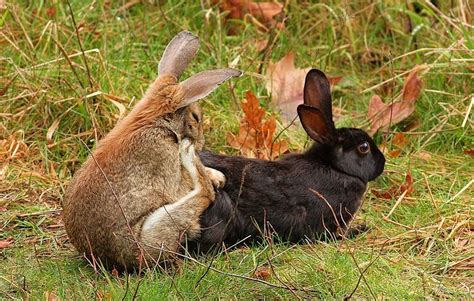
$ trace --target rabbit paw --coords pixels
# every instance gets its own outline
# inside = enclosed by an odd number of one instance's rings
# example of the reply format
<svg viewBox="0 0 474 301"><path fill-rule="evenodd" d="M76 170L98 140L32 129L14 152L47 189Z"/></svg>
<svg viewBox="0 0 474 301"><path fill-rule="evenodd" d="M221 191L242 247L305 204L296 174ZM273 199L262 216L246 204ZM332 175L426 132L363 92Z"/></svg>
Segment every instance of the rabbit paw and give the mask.
<svg viewBox="0 0 474 301"><path fill-rule="evenodd" d="M217 170L212 168L206 167L206 171L207 175L215 188L223 188L226 182L226 180L225 175L221 172Z"/></svg>
<svg viewBox="0 0 474 301"><path fill-rule="evenodd" d="M187 171L191 177L192 180L195 187L197 186L198 182L198 171L196 167L196 155L194 145L188 140L190 139L184 139L180 147L181 147L181 160L182 165Z"/></svg>

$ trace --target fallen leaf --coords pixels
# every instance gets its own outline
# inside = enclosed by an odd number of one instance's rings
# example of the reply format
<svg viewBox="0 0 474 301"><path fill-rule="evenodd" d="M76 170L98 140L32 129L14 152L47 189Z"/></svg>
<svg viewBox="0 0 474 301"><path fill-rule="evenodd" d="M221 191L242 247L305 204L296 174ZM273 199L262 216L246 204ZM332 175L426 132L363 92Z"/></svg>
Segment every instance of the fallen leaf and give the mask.
<svg viewBox="0 0 474 301"><path fill-rule="evenodd" d="M405 102L414 103L418 97L421 91L422 83L420 79L418 78L417 74L419 70L418 66L411 71L409 75L406 79L404 84L402 96L402 100Z"/></svg>
<svg viewBox="0 0 474 301"><path fill-rule="evenodd" d="M54 133L57 129L59 126L60 120L58 119L56 119L48 129L46 136L46 139L48 143L52 143L53 142L52 137Z"/></svg>
<svg viewBox="0 0 474 301"><path fill-rule="evenodd" d="M221 11L228 12L226 19L231 19L244 20L246 16L250 16L259 28L262 29L267 32L270 26L275 26L278 28L283 28L284 24L276 20L274 17L281 13L283 8L283 5L277 2L256 2L245 0L224 0L222 1L214 1L214 3L219 3L219 7ZM238 30L236 26L234 25L229 28L229 34L236 34Z"/></svg>
<svg viewBox="0 0 474 301"><path fill-rule="evenodd" d="M10 247L13 243L13 238L10 237L5 240L0 240L0 249L4 249Z"/></svg>
<svg viewBox="0 0 474 301"><path fill-rule="evenodd" d="M271 271L268 267L264 266L258 266L254 273L254 277L259 279L266 280L270 278L271 276Z"/></svg>
<svg viewBox="0 0 474 301"><path fill-rule="evenodd" d="M56 8L53 6L52 6L46 9L46 15L50 18L54 18L56 14Z"/></svg>
<svg viewBox="0 0 474 301"><path fill-rule="evenodd" d="M241 119L239 132L237 135L230 133L227 136L227 141L232 148L239 150L242 155L251 158L268 159L272 160L278 157L279 155L288 151L288 145L286 141L275 142L274 136L276 129L276 122L275 117L272 116L264 120L265 114L265 110L261 108L258 99L252 92L248 91L245 98L240 105L245 115Z"/></svg>
<svg viewBox="0 0 474 301"><path fill-rule="evenodd" d="M388 189L384 191L382 191L372 190L372 193L378 198L389 200L390 200L399 196L406 191L407 191L405 196L407 196L411 195L414 191L413 183L413 179L410 171L408 171L405 177L405 181L403 183L394 185Z"/></svg>
<svg viewBox="0 0 474 301"><path fill-rule="evenodd" d="M400 100L386 105L378 95L374 95L371 99L368 110L368 117L371 127L369 131L368 131L370 135L374 135L378 130L398 123L410 116L415 111L415 103L421 91L422 83L418 76L418 72L426 67L417 65L410 73L405 80Z"/></svg>
<svg viewBox="0 0 474 301"><path fill-rule="evenodd" d="M417 157L423 160L427 161L431 161L432 159L432 155L430 153L422 151L422 152L417 153L416 156Z"/></svg>
<svg viewBox="0 0 474 301"><path fill-rule="evenodd" d="M394 149L387 154L391 157L394 158L395 158L399 156L404 149L404 148L408 143L409 140L408 139L403 133L396 133L392 140L392 146Z"/></svg>
<svg viewBox="0 0 474 301"><path fill-rule="evenodd" d="M279 61L275 63L270 62L267 69L266 80L266 90L272 95L273 105L280 110L282 118L286 122L291 122L296 117L298 105L303 103L303 92L306 74L313 68L310 67L302 69L296 68L294 63L295 57L294 52L289 52ZM327 77L332 87L335 85L343 78L340 76L338 77Z"/></svg>
<svg viewBox="0 0 474 301"><path fill-rule="evenodd" d="M50 301L55 301L60 300L57 295L54 292L46 291L44 293L45 300Z"/></svg>
<svg viewBox="0 0 474 301"><path fill-rule="evenodd" d="M471 156L469 157L474 157L474 149L465 149L464 152L464 154Z"/></svg>

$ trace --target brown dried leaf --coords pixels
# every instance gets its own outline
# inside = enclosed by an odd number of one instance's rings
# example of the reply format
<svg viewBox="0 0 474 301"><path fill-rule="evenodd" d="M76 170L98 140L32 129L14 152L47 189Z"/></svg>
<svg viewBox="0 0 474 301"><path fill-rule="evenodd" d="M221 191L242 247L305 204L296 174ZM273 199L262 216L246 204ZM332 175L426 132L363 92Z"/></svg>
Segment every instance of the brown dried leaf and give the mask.
<svg viewBox="0 0 474 301"><path fill-rule="evenodd" d="M398 123L410 116L415 111L415 103L421 91L422 83L416 74L425 67L417 65L410 73L406 79L403 87L401 100L390 104L383 103L380 97L376 95L373 96L369 104L368 112L368 116L371 126L369 133L370 135L374 135L379 129Z"/></svg>
<svg viewBox="0 0 474 301"><path fill-rule="evenodd" d="M271 276L272 275L271 271L272 270L265 266L258 266L254 273L254 277L260 279L264 280L268 280Z"/></svg>
<svg viewBox="0 0 474 301"><path fill-rule="evenodd" d="M469 157L474 157L474 149L465 149L464 152L464 154L471 156Z"/></svg>
<svg viewBox="0 0 474 301"><path fill-rule="evenodd" d="M10 237L5 240L0 240L0 249L4 249L10 247L13 243L13 238Z"/></svg>
<svg viewBox="0 0 474 301"><path fill-rule="evenodd" d="M56 8L53 6L51 6L47 8L46 11L46 15L50 18L54 18L56 14Z"/></svg>
<svg viewBox="0 0 474 301"><path fill-rule="evenodd" d="M276 128L276 121L273 116L264 121L264 117L265 113L264 109L260 107L259 102L255 95L250 91L246 93L246 97L242 102L241 106L244 113L242 120L241 118L239 133L235 135L231 133L227 134L227 141L232 148L239 150L242 155L246 157L264 159L276 159L280 154L285 153L288 149L288 145L286 141L274 142L274 136Z"/></svg>
<svg viewBox="0 0 474 301"><path fill-rule="evenodd" d="M272 96L274 106L280 109L282 118L286 122L290 122L295 118L298 105L303 103L303 92L306 74L311 70L311 67L302 69L296 68L294 62L295 56L293 52L289 52L279 61L275 63L270 62L267 69L266 80L266 89ZM332 87L335 85L343 78L340 76L338 77L327 77Z"/></svg>
<svg viewBox="0 0 474 301"><path fill-rule="evenodd" d="M421 91L422 83L420 79L418 78L417 74L420 68L419 66L416 66L409 75L406 79L404 83L402 101L406 102L414 104L414 103L418 97Z"/></svg>
<svg viewBox="0 0 474 301"><path fill-rule="evenodd" d="M267 26L275 26L278 28L283 28L284 24L274 19L274 17L282 12L283 5L277 2L256 2L245 0L224 0L222 1L213 1L219 3L220 10L228 12L227 19L237 19L244 20L246 15L253 17L259 27L265 30L268 30ZM230 33L234 35L237 31L235 26L230 27Z"/></svg>
<svg viewBox="0 0 474 301"><path fill-rule="evenodd" d="M407 145L409 141L407 137L402 133L396 133L392 140L392 145L395 149L389 152L388 154L389 156L394 158L399 156L403 150L403 148Z"/></svg>
<svg viewBox="0 0 474 301"><path fill-rule="evenodd" d="M405 180L403 183L394 185L388 189L384 191L380 191L372 190L372 193L378 198L389 200L390 200L399 196L406 191L407 191L405 196L407 196L411 195L414 191L413 183L413 179L410 171L408 171L406 175Z"/></svg>

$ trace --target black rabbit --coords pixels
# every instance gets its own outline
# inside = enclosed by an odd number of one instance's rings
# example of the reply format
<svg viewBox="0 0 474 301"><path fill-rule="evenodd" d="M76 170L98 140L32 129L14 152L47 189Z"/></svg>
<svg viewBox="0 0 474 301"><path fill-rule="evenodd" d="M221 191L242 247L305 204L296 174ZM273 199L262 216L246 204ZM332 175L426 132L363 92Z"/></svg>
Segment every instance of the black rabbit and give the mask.
<svg viewBox="0 0 474 301"><path fill-rule="evenodd" d="M304 103L298 107L298 114L305 131L315 142L310 149L301 154L292 154L276 161L268 161L221 155L205 152L200 154L203 165L222 171L226 177L226 184L216 195L216 201L201 215L201 235L198 241L189 245L203 252L214 246L219 246L225 243L228 247L247 237L246 243L259 238L266 227L271 229L284 241L296 242L306 239L314 240L328 235L333 237L341 235L347 228L354 215L359 208L368 182L374 180L383 172L385 161L384 156L366 132L353 128L335 128L332 116L330 86L325 74L314 68L306 76L304 91Z"/></svg>

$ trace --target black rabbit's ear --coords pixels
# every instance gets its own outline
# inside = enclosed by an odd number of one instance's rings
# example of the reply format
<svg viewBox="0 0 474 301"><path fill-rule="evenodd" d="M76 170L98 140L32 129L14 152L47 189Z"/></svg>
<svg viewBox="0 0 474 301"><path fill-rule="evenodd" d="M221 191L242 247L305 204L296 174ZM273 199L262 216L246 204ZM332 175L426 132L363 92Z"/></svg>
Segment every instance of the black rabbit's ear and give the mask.
<svg viewBox="0 0 474 301"><path fill-rule="evenodd" d="M324 115L325 119L329 122L334 126L332 115L332 104L331 97L330 84L325 74L321 71L317 69L312 69L307 73L305 81L304 92L304 104L314 107L320 110Z"/></svg>
<svg viewBox="0 0 474 301"><path fill-rule="evenodd" d="M320 143L330 143L335 137L335 129L331 121L331 123L327 121L323 113L317 108L304 104L298 106L297 111L301 122L307 134L314 140Z"/></svg>

